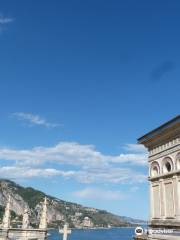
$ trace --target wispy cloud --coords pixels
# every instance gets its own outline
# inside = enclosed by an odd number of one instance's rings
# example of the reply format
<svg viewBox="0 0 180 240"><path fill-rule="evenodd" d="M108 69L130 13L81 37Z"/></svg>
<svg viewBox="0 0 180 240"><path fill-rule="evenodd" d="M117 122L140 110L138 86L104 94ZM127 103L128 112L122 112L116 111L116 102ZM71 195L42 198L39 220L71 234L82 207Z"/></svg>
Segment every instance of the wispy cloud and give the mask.
<svg viewBox="0 0 180 240"><path fill-rule="evenodd" d="M8 17L4 17L1 13L0 16L0 33L1 33L5 30L6 26L13 22L14 20L15 19Z"/></svg>
<svg viewBox="0 0 180 240"><path fill-rule="evenodd" d="M0 173L1 177L5 178L16 179L26 178L43 177L47 177L60 176L68 178L72 176L75 173L72 171L63 171L51 168L33 168L29 167L11 166L2 166L4 167L0 167Z"/></svg>
<svg viewBox="0 0 180 240"><path fill-rule="evenodd" d="M135 152L125 154L125 153L117 155L106 155L101 152L96 150L95 146L91 145L84 145L74 142L61 142L56 145L51 147L37 147L30 149L24 149L0 148L0 160L8 164L1 167L0 175L6 177L11 172L13 172L14 176L18 178L41 177L47 177L59 176L73 178L79 182L88 184L91 183L110 183L114 184L123 183L144 182L146 178L145 174L142 173L135 170L133 166L138 166L145 167L147 163L147 157L146 153L139 153ZM62 169L62 165L68 167L68 171ZM53 168L46 168L47 164ZM11 169L12 167L16 167L16 171Z"/></svg>
<svg viewBox="0 0 180 240"><path fill-rule="evenodd" d="M66 171L58 169L52 168L43 168L14 165L10 165L12 166L0 166L0 174L1 178L16 179L42 178L62 177L65 179L71 179L75 180L80 183L87 184L95 183L106 184L106 183L117 184L123 183L124 184L142 183L146 180L146 176L143 174L129 169L125 169L121 168L116 169L112 167L111 168L99 169L101 168L94 170L86 169L82 169L78 171L76 170L70 170Z"/></svg>
<svg viewBox="0 0 180 240"><path fill-rule="evenodd" d="M79 191L73 192L73 196L83 199L86 199L91 200L89 199L96 200L106 200L110 201L115 200L121 200L125 198L126 197L125 194L121 193L120 191L116 191L106 190L99 188L86 188Z"/></svg>
<svg viewBox="0 0 180 240"><path fill-rule="evenodd" d="M141 183L145 181L146 181L147 176L144 174L136 171L130 168L118 167L118 168L114 166L110 166L108 167L92 169L85 169L75 174L78 174L74 176L78 181L84 183L88 184L93 183L103 183L120 184L120 183L124 184Z"/></svg>
<svg viewBox="0 0 180 240"><path fill-rule="evenodd" d="M12 22L15 20L12 18L5 17L1 15L0 15L0 25L4 25Z"/></svg>
<svg viewBox="0 0 180 240"><path fill-rule="evenodd" d="M47 162L66 163L64 164L74 165L94 167L103 166L107 166L110 164L117 163L115 164L128 163L138 165L142 165L146 166L147 162L147 153L125 153L117 155L106 155L97 150L94 145L85 145L74 142L61 142L56 145L51 147L45 147L41 146L30 149L20 149L4 148L0 148L0 159L9 160L13 160L22 164L30 165L35 164L42 164Z"/></svg>
<svg viewBox="0 0 180 240"><path fill-rule="evenodd" d="M62 126L61 124L53 123L49 122L44 118L38 115L36 115L31 113L19 112L15 112L17 113L13 113L13 116L17 118L18 120L23 121L24 121L30 125L28 126L36 125L43 126L49 128L53 128L57 127Z"/></svg>
<svg viewBox="0 0 180 240"><path fill-rule="evenodd" d="M125 150L129 152L141 153L145 153L143 154L147 153L147 151L145 147L143 145L139 144L126 144L124 147Z"/></svg>

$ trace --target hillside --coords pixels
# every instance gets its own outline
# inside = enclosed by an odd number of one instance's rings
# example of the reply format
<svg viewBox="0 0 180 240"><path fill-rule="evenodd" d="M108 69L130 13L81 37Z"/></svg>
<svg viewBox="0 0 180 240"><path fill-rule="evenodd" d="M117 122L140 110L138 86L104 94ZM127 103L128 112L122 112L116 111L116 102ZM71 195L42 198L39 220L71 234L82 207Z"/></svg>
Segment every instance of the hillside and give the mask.
<svg viewBox="0 0 180 240"><path fill-rule="evenodd" d="M81 228L82 227L108 227L109 225L114 227L127 226L131 225L132 221L128 221L125 217L116 216L106 211L93 208L89 208L75 203L68 202L49 196L42 192L34 189L30 187L25 188L11 181L7 180L0 180L0 217L2 220L2 216L7 199L8 195L10 194L12 198L12 218L16 219L16 222L21 221L24 208L27 207L30 213L31 224L35 226L38 225L41 209L41 203L45 196L49 199L48 208L48 222L50 227L63 226L64 222L68 222L71 227ZM137 223L135 221L132 223Z"/></svg>

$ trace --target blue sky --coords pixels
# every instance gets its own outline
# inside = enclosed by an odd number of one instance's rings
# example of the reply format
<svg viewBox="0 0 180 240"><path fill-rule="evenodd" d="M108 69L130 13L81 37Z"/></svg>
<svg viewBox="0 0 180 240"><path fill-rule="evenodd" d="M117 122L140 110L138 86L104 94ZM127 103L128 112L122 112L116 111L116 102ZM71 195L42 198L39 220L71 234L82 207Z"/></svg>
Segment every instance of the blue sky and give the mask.
<svg viewBox="0 0 180 240"><path fill-rule="evenodd" d="M63 199L80 203L85 205L104 209L122 215L146 219L148 215L147 155L145 149L136 145L136 139L153 128L179 114L178 110L180 84L179 80L180 72L180 50L179 46L180 38L179 26L180 22L180 1L155 0L149 1L116 0L66 1L55 0L51 1L26 1L22 0L14 1L0 1L0 120L0 177L9 178L26 186L31 186Z"/></svg>

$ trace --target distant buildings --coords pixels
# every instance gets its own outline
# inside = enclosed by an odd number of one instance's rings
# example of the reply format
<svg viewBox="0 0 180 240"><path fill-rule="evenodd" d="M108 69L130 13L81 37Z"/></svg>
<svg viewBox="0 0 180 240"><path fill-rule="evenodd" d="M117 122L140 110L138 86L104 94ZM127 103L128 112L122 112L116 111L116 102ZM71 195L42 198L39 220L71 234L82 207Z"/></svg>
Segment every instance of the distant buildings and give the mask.
<svg viewBox="0 0 180 240"><path fill-rule="evenodd" d="M75 217L81 217L82 215L82 213L80 212L76 212L75 215Z"/></svg>
<svg viewBox="0 0 180 240"><path fill-rule="evenodd" d="M93 227L93 223L89 217L85 217L82 224L84 226L82 227L89 228Z"/></svg>

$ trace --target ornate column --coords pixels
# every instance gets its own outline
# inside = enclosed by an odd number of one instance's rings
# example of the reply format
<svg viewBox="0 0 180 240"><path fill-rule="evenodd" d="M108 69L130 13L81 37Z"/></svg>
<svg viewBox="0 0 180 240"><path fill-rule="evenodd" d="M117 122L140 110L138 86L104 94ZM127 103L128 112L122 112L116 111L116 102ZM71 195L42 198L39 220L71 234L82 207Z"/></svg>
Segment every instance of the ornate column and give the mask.
<svg viewBox="0 0 180 240"><path fill-rule="evenodd" d="M163 179L158 180L160 181L160 197L161 201L160 203L161 209L160 211L161 215L161 219L164 219L165 217L165 201L164 190L164 186Z"/></svg>
<svg viewBox="0 0 180 240"><path fill-rule="evenodd" d="M179 178L176 176L173 177L174 191L174 198L175 214L175 218L178 220L180 220L180 200L179 202L180 196L180 188L179 190L180 186L180 178Z"/></svg>
<svg viewBox="0 0 180 240"><path fill-rule="evenodd" d="M28 209L26 208L25 207L24 211L22 225L22 229L28 229L29 227L29 222L30 224L29 219Z"/></svg>
<svg viewBox="0 0 180 240"><path fill-rule="evenodd" d="M150 196L150 221L152 221L154 215L153 208L153 193L152 188L152 184L150 181L150 190L149 188Z"/></svg>
<svg viewBox="0 0 180 240"><path fill-rule="evenodd" d="M39 229L47 229L47 198L45 197L42 210L41 215L39 227Z"/></svg>
<svg viewBox="0 0 180 240"><path fill-rule="evenodd" d="M7 203L5 210L5 212L3 218L2 228L7 229L11 228L10 227L11 214L10 209L11 199L10 195L9 195Z"/></svg>

